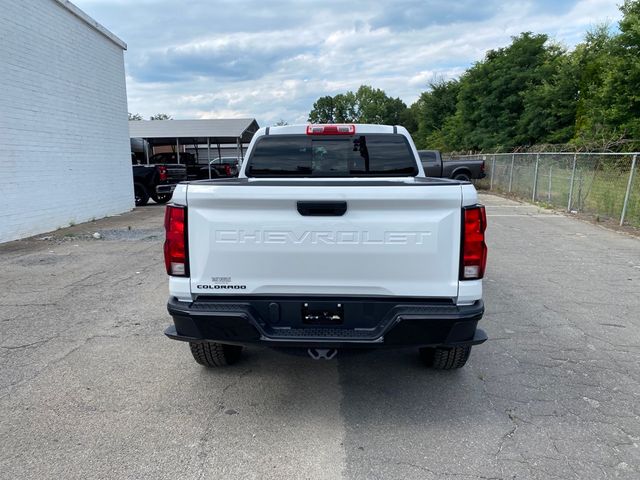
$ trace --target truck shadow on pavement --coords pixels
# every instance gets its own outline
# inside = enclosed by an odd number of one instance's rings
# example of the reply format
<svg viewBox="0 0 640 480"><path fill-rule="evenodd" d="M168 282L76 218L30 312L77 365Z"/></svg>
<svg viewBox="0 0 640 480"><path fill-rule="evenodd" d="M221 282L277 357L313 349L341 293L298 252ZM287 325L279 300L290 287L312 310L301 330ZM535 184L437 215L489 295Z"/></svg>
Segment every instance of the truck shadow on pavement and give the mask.
<svg viewBox="0 0 640 480"><path fill-rule="evenodd" d="M458 371L435 371L424 366L415 349L364 351L341 351L334 360L313 360L307 356L293 355L264 348L252 348L246 351L242 360L236 365L218 370L201 369L198 381L203 381L204 388L216 386L224 379L224 397L219 401L240 414L242 409L259 407L263 414L290 419L308 419L310 415L317 415L319 419L339 413L349 421L357 423L386 423L395 427L405 424L422 424L434 421L447 423L464 416L475 415L485 408L486 399L482 390L482 384L469 365Z"/></svg>

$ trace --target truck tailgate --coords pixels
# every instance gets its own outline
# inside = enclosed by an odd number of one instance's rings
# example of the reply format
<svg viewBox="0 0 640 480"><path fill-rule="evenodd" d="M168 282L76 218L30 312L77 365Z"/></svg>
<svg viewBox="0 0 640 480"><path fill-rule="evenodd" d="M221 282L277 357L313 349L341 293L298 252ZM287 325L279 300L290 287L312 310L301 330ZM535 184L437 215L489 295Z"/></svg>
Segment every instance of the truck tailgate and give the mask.
<svg viewBox="0 0 640 480"><path fill-rule="evenodd" d="M189 184L187 190L189 259L192 295L224 294L327 295L388 295L412 297L453 298L458 294L461 216L461 186L454 184L419 185L398 182L381 186L369 181L351 186L319 184L257 182L241 184ZM343 215L307 216L298 211L298 202L345 202L347 209Z"/></svg>

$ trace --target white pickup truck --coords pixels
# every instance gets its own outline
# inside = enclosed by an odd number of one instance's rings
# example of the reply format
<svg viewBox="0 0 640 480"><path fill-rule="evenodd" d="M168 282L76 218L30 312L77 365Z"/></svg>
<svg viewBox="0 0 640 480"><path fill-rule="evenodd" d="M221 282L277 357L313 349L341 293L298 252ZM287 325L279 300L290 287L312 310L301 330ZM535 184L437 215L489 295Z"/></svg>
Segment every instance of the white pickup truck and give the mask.
<svg viewBox="0 0 640 480"><path fill-rule="evenodd" d="M208 367L227 365L239 360L243 346L257 344L278 347L305 348L313 358L332 358L340 348L417 347L428 366L441 369L461 368L467 361L472 345L483 343L488 336L476 325L483 315L482 282L486 262L485 209L479 205L475 188L468 182L426 177L410 134L401 126L359 125L304 125L262 128L255 134L237 178L195 181L179 184L165 213L165 264L170 277L168 310L175 323L164 332L170 338L189 342L195 361Z"/></svg>

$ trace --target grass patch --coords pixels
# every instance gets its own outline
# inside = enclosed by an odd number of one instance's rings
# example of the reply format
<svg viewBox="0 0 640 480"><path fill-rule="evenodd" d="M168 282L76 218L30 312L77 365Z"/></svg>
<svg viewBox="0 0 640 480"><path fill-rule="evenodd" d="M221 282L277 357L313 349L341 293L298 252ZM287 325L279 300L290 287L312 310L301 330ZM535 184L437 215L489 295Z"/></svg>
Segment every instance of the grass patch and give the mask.
<svg viewBox="0 0 640 480"><path fill-rule="evenodd" d="M572 156L541 157L538 167L536 182L535 156L517 156L511 170L511 155L496 155L496 161L487 161L487 178L477 182L478 187L513 195L522 199L540 204L544 208L550 207L575 210L597 216L598 220L603 219L619 220L622 212L631 164L631 157L603 156L579 156L575 173L572 178ZM640 174L637 166L624 222L640 228ZM492 165L496 165L492 177L491 170Z"/></svg>

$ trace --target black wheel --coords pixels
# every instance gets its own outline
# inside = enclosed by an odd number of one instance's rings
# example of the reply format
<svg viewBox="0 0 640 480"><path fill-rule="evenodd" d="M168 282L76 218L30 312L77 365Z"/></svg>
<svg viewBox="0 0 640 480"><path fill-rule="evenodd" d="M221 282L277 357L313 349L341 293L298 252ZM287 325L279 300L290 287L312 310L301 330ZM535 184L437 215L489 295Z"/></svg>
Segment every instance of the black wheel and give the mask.
<svg viewBox="0 0 640 480"><path fill-rule="evenodd" d="M470 178L468 174L464 173L459 173L454 176L455 181L456 180L463 181L470 181Z"/></svg>
<svg viewBox="0 0 640 480"><path fill-rule="evenodd" d="M471 346L460 346L448 348L440 347L433 348L429 347L420 349L420 356L428 367L441 370L448 370L462 368L466 363L470 355L471 350Z"/></svg>
<svg viewBox="0 0 640 480"><path fill-rule="evenodd" d="M155 203L162 204L164 204L168 202L172 197L172 193L168 193L170 194L156 194L152 195L152 199L153 199Z"/></svg>
<svg viewBox="0 0 640 480"><path fill-rule="evenodd" d="M134 190L135 206L143 206L147 204L149 200L149 195L146 189L142 184L138 183L134 183Z"/></svg>
<svg viewBox="0 0 640 480"><path fill-rule="evenodd" d="M234 345L223 344L211 342L205 342L199 343L189 342L190 350L196 362L207 367L220 367L236 363L240 358L243 347Z"/></svg>

